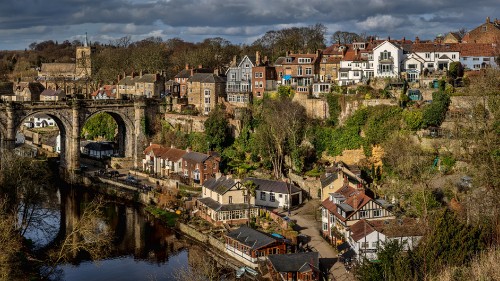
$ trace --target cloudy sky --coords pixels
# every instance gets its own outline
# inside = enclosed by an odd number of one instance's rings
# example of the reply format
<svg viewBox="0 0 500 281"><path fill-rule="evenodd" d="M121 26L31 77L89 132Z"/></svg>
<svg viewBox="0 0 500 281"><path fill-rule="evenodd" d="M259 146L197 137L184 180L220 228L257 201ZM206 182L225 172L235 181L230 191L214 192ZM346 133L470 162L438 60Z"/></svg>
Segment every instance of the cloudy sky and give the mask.
<svg viewBox="0 0 500 281"><path fill-rule="evenodd" d="M465 28L469 30L484 22L486 17L500 17L500 0L224 0L27 0L0 0L0 49L25 49L30 43L48 40L82 40L86 31L91 41L107 42L130 34L133 41L152 36L161 36L164 40L176 37L195 43L209 37L220 36L234 43L251 43L267 31L296 26L307 26L322 22L328 29L327 36L338 30L377 35L382 38L387 37L412 39L416 36L425 39L432 39L438 34Z"/></svg>

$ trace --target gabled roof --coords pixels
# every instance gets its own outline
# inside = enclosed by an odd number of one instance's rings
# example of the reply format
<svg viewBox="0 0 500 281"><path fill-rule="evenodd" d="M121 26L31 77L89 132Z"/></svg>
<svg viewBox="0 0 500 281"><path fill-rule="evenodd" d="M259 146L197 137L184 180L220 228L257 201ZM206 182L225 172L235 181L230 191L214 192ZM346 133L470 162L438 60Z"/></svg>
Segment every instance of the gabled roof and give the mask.
<svg viewBox="0 0 500 281"><path fill-rule="evenodd" d="M492 44L484 43L461 43L463 44L459 44L460 54L461 57L466 57L470 56L479 57L495 57L496 55L495 48Z"/></svg>
<svg viewBox="0 0 500 281"><path fill-rule="evenodd" d="M135 82L138 83L153 83L157 81L157 75L155 74L143 74L142 77L138 77Z"/></svg>
<svg viewBox="0 0 500 281"><path fill-rule="evenodd" d="M376 231L374 227L367 222L366 220L362 219L357 222L351 226L350 227L351 234L350 237L356 242L373 232Z"/></svg>
<svg viewBox="0 0 500 281"><path fill-rule="evenodd" d="M269 255L268 258L269 261L277 272L305 272L313 270L315 271L319 269L319 252L304 252L302 253L285 254L277 255Z"/></svg>
<svg viewBox="0 0 500 281"><path fill-rule="evenodd" d="M197 199L198 201L202 203L209 208L215 211L227 211L240 210L244 210L248 209L248 204L244 203L238 204L222 204L216 201L209 197L204 197L206 198L201 198Z"/></svg>
<svg viewBox="0 0 500 281"><path fill-rule="evenodd" d="M267 234L258 231L253 229L246 226L242 226L238 229L230 232L225 235L255 250L260 249L271 244L279 241L279 240Z"/></svg>
<svg viewBox="0 0 500 281"><path fill-rule="evenodd" d="M226 82L226 79L223 77L216 75L213 73L196 73L188 79L188 82L192 82L209 83L222 83Z"/></svg>
<svg viewBox="0 0 500 281"><path fill-rule="evenodd" d="M125 77L119 81L118 82L117 84L120 85L135 85L136 80L138 79L137 77L127 76Z"/></svg>
<svg viewBox="0 0 500 281"><path fill-rule="evenodd" d="M116 91L116 86L114 85L103 85L102 87L92 93L91 96L96 96L99 94L103 94L107 96L108 97L113 98L116 96L115 89Z"/></svg>
<svg viewBox="0 0 500 281"><path fill-rule="evenodd" d="M159 157L162 151L165 151L169 149L159 144L155 144L153 143L146 147L146 148L143 153L146 155L148 155L152 151L155 156Z"/></svg>
<svg viewBox="0 0 500 281"><path fill-rule="evenodd" d="M338 174L336 172L326 175L320 179L322 189L323 188L327 186L334 182L338 177Z"/></svg>
<svg viewBox="0 0 500 281"><path fill-rule="evenodd" d="M257 186L256 190L270 192L280 193L284 194L288 194L289 193L288 188L289 185L290 187L290 193L292 194L300 192L301 190L300 188L292 184L287 184L286 182L280 181L262 179L250 177L247 178L246 178L241 182L253 181Z"/></svg>
<svg viewBox="0 0 500 281"><path fill-rule="evenodd" d="M217 178L219 179L211 178L204 182L203 186L210 190L222 195L224 194L237 184L237 180L230 178L226 176L221 176L223 177Z"/></svg>
<svg viewBox="0 0 500 281"><path fill-rule="evenodd" d="M178 74L173 77L175 78L187 78L191 77L191 70L189 69L184 69L182 70L181 70Z"/></svg>
<svg viewBox="0 0 500 281"><path fill-rule="evenodd" d="M186 150L174 148L173 147L169 149L169 150L162 154L162 156L164 159L168 159L170 161L175 162L179 161L182 157L183 156L187 153Z"/></svg>
<svg viewBox="0 0 500 281"><path fill-rule="evenodd" d="M356 242L360 240L375 231L384 234L387 238L402 237L408 237L423 236L424 231L417 220L409 218L402 219L388 219L372 220L368 221L363 219L350 226L351 238Z"/></svg>
<svg viewBox="0 0 500 281"><path fill-rule="evenodd" d="M255 55L253 56L246 55L244 56L243 57L238 64L238 67L241 67L242 63L248 59L248 61L250 61L252 67L256 66L255 65Z"/></svg>
<svg viewBox="0 0 500 281"><path fill-rule="evenodd" d="M459 52L460 48L459 47L459 43L454 43L440 44L432 42L430 43L415 43L411 45L411 52Z"/></svg>
<svg viewBox="0 0 500 281"><path fill-rule="evenodd" d="M197 163L201 163L203 162L210 157L208 154L205 154L197 152L190 151L183 155L182 158L187 161L192 161Z"/></svg>

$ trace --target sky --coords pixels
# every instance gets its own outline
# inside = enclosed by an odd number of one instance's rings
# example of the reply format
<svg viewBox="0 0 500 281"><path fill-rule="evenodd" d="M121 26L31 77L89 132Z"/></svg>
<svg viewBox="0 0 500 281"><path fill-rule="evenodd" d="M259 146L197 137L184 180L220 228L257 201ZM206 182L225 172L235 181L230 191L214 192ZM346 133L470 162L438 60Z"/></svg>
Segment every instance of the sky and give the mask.
<svg viewBox="0 0 500 281"><path fill-rule="evenodd" d="M42 0L0 0L0 50L22 50L28 47L30 43L48 40L61 41L83 40L86 32L90 41L98 41L106 44L113 40L130 35L133 42L147 37L158 36L164 39L179 38L191 42L199 42L208 37L222 37L236 44L250 44L267 31L293 27L309 26L322 22L327 28L327 46L331 43L330 38L333 33L339 30L384 37L413 39L417 36L423 39L434 39L436 35L458 30L462 28L469 30L482 24L488 15L493 19L500 16L500 0L224 0Z"/></svg>

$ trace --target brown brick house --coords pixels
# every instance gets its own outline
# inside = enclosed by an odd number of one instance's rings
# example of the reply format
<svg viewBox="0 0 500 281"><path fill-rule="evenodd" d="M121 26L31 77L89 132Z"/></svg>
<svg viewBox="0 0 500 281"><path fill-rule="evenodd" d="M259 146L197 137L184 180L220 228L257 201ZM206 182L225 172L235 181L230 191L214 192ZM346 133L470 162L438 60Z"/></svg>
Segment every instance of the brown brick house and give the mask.
<svg viewBox="0 0 500 281"><path fill-rule="evenodd" d="M463 43L487 43L491 44L496 43L496 44L500 43L500 20L496 19L493 21L490 20L490 17L487 17L485 22L479 26L473 29L466 34L462 40Z"/></svg>
<svg viewBox="0 0 500 281"><path fill-rule="evenodd" d="M184 177L188 178L197 184L203 185L205 181L216 176L214 175L219 172L219 164L221 159L219 155L214 152L210 152L207 154L196 152L191 151L188 149L186 154L182 155L182 173Z"/></svg>
<svg viewBox="0 0 500 281"><path fill-rule="evenodd" d="M219 99L223 99L226 95L225 88L226 81L225 77L221 77L213 73L196 73L188 79L187 86L188 91L187 95L189 104L193 104L202 114L206 115L219 103ZM181 96L182 94L182 88L181 90Z"/></svg>

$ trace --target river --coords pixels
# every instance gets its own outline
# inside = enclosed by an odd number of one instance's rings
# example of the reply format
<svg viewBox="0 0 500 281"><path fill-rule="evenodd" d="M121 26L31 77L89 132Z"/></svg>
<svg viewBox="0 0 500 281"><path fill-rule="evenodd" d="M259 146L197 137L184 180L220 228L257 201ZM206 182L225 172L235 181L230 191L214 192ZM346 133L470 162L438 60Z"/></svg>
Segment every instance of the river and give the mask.
<svg viewBox="0 0 500 281"><path fill-rule="evenodd" d="M189 253L194 251L198 254L204 251L196 251L199 246L191 242L175 231L165 226L143 210L142 206L113 199L106 198L104 223L114 231L113 247L109 255L96 261L91 261L84 257L73 258L69 263L60 264L50 278L52 280L83 281L111 281L144 280L149 281L172 280L182 272L189 270L189 261L193 255ZM45 215L44 224L50 231L41 231L39 226L28 230L25 236L32 239L36 248L44 248L60 236L61 230L68 231L81 214L82 206L94 198L95 194L76 187L62 192L58 191L56 196L49 197L59 202L51 206L59 206L59 210L52 208L44 208Z"/></svg>

